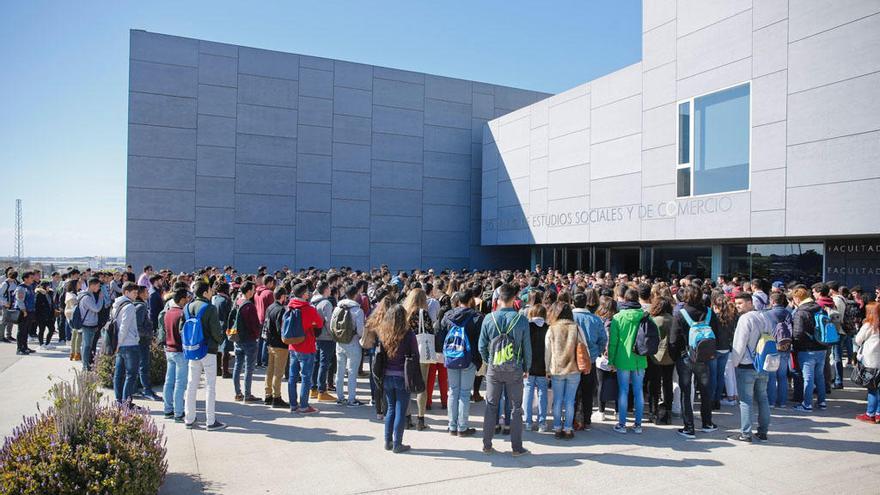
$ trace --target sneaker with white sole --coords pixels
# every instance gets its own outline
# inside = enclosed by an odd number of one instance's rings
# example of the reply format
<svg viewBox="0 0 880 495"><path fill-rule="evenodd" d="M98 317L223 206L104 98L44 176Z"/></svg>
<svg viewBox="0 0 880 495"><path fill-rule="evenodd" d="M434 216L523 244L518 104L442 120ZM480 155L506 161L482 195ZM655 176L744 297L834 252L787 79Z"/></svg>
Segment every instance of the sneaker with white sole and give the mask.
<svg viewBox="0 0 880 495"><path fill-rule="evenodd" d="M613 431L614 431L621 434L626 434L627 430L626 426L617 424L613 427Z"/></svg>
<svg viewBox="0 0 880 495"><path fill-rule="evenodd" d="M702 426L701 431L705 433L709 433L714 432L718 430L718 426L714 424L710 424L712 425Z"/></svg>
<svg viewBox="0 0 880 495"><path fill-rule="evenodd" d="M632 430L634 434L642 434L643 432L643 430L641 426L639 425L635 426L634 426Z"/></svg>

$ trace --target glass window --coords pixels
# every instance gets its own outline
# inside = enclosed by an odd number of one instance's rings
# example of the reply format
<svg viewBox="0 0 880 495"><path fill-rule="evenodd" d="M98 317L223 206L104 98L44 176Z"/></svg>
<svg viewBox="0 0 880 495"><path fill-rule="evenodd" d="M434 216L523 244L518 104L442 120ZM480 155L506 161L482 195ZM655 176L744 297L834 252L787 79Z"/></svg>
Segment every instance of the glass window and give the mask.
<svg viewBox="0 0 880 495"><path fill-rule="evenodd" d="M677 171L677 197L683 197L690 196L691 192L691 168L679 168Z"/></svg>
<svg viewBox="0 0 880 495"><path fill-rule="evenodd" d="M761 278L771 281L781 281L785 283L796 281L809 285L822 281L823 263L823 245L818 243L798 243L794 244L767 244L735 245L729 247L730 251L726 272L733 276L752 278Z"/></svg>
<svg viewBox="0 0 880 495"><path fill-rule="evenodd" d="M690 102L679 103L679 155L678 164L686 164L690 163Z"/></svg>
<svg viewBox="0 0 880 495"><path fill-rule="evenodd" d="M745 84L694 99L694 144L693 193L697 195L744 190L749 188L749 137L750 133L749 84Z"/></svg>
<svg viewBox="0 0 880 495"><path fill-rule="evenodd" d="M710 246L662 246L653 248L651 260L652 265L650 270L653 275L663 277L679 277L687 275L694 275L701 278L708 277L711 273L712 250Z"/></svg>

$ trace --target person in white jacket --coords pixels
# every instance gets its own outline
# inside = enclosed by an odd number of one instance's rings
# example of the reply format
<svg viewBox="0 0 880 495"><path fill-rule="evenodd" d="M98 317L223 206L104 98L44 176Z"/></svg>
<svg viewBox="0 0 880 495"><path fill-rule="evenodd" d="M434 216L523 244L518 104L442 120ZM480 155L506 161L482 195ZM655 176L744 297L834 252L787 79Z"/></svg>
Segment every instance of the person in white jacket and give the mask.
<svg viewBox="0 0 880 495"><path fill-rule="evenodd" d="M363 335L365 323L365 317L362 309L356 300L359 290L356 285L351 285L345 288L344 298L339 301L333 313L329 330L337 341L336 349L337 365L336 385L337 393L337 404L346 404L350 406L359 406L364 404L356 399L356 390L357 378L362 356L362 349L360 343L360 339ZM338 340L339 330L343 324L344 318L350 318L354 326L355 334L348 343ZM348 374L348 400L344 402L344 383L346 370Z"/></svg>
<svg viewBox="0 0 880 495"><path fill-rule="evenodd" d="M110 316L115 320L118 332L118 344L116 349L105 349L105 352L116 352L116 358L114 374L114 391L117 402L130 407L132 395L136 387L140 360L139 337L137 325L137 311L133 303L137 297L138 285L130 282L123 285L123 295L115 300Z"/></svg>
<svg viewBox="0 0 880 495"><path fill-rule="evenodd" d="M764 311L755 311L751 294L744 292L735 296L735 304L740 315L734 333L730 359L735 370L740 410L740 431L727 437L733 441L752 442L752 409L755 404L758 408L758 426L755 438L761 441L766 441L770 420L770 412L767 391L769 376L767 372L756 370L753 364L758 342L762 333L772 334L772 327Z"/></svg>
<svg viewBox="0 0 880 495"><path fill-rule="evenodd" d="M859 349L858 354L858 359L865 368L880 368L880 304L875 302L867 304L865 322L855 337L855 342ZM856 419L867 422L880 424L880 387L875 387L867 391L867 408L865 413L858 415Z"/></svg>

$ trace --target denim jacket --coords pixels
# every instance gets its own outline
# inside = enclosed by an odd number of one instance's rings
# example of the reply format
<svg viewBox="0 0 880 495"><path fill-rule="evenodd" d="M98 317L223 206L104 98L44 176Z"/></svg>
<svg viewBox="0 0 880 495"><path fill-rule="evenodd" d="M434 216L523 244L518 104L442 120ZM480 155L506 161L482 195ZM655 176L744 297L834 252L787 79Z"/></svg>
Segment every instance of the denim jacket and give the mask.
<svg viewBox="0 0 880 495"><path fill-rule="evenodd" d="M584 335L592 359L594 360L603 354L608 343L608 335L606 334L603 321L597 316L586 309L582 308L575 308L573 311L574 320L577 324L580 330Z"/></svg>

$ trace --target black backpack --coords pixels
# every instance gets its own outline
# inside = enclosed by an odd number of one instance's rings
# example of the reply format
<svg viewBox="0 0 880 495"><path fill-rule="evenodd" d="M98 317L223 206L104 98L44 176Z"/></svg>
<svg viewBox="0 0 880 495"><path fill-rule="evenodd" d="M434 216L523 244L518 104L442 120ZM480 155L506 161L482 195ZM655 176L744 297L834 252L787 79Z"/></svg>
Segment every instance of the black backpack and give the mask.
<svg viewBox="0 0 880 495"><path fill-rule="evenodd" d="M862 321L862 314L861 309L855 301L851 300L846 300L845 305L845 309L843 317L843 329L848 336L854 336L860 329Z"/></svg>
<svg viewBox="0 0 880 495"><path fill-rule="evenodd" d="M115 313L111 315L108 320L102 328L103 339L102 354L113 355L117 352L119 336L118 337L119 327L116 320L124 307L132 303L128 301L124 301L120 305Z"/></svg>
<svg viewBox="0 0 880 495"><path fill-rule="evenodd" d="M660 342L660 334L659 329L651 317L646 312L639 324L636 336L633 345L633 352L640 356L652 356L658 353Z"/></svg>

